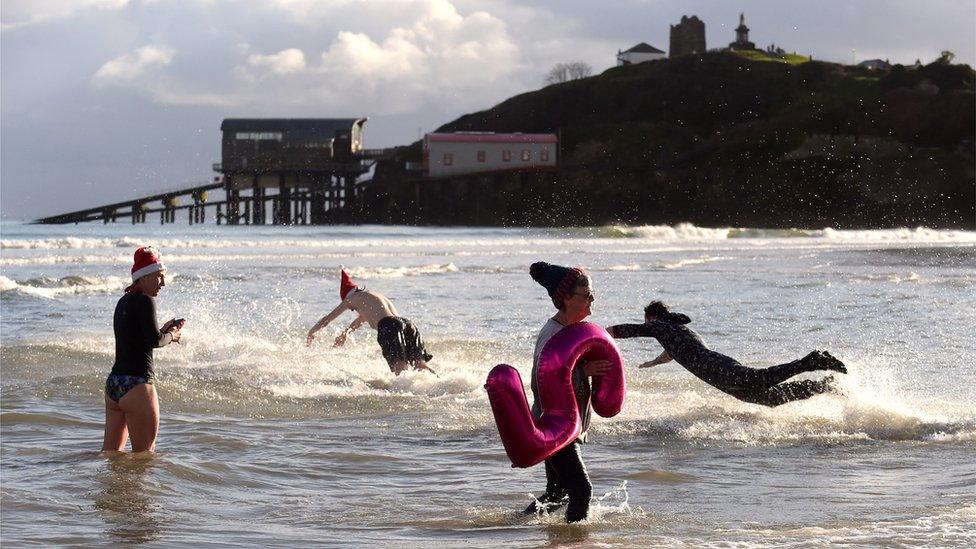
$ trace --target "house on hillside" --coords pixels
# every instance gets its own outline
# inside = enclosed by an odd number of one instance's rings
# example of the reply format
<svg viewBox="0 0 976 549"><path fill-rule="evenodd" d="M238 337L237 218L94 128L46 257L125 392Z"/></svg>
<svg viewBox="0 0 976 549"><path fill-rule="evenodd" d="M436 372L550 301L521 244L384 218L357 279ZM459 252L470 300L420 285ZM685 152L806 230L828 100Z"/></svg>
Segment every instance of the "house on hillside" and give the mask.
<svg viewBox="0 0 976 549"><path fill-rule="evenodd" d="M629 65L634 64L661 59L664 59L666 56L665 52L655 47L643 42L640 43L625 51L618 50L617 59L617 66Z"/></svg>
<svg viewBox="0 0 976 549"><path fill-rule="evenodd" d="M429 133L425 135L423 143L423 161L425 170L430 177L437 177L484 172L516 170L538 170L555 169L558 165L558 137L554 134L538 134L474 132L459 132L457 133Z"/></svg>

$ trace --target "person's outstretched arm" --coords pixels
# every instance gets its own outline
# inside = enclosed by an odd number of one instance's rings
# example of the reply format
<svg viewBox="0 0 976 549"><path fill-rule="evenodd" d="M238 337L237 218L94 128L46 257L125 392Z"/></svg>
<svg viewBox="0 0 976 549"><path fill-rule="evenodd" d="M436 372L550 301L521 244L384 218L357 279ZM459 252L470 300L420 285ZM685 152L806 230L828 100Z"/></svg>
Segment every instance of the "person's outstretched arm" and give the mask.
<svg viewBox="0 0 976 549"><path fill-rule="evenodd" d="M638 368L647 368L666 363L671 361L672 359L667 351L663 351L658 357L650 361L641 364Z"/></svg>
<svg viewBox="0 0 976 549"><path fill-rule="evenodd" d="M416 364L412 367L416 370L423 370L428 371L434 375L434 376L439 378L439 376L436 371L435 371L425 363L423 364Z"/></svg>
<svg viewBox="0 0 976 549"><path fill-rule="evenodd" d="M360 327L364 323L366 322L366 318L364 316L360 315L342 332L336 337L334 343L334 347L338 347L343 346L345 342L348 335Z"/></svg>
<svg viewBox="0 0 976 549"><path fill-rule="evenodd" d="M656 321L640 324L622 324L608 327L607 330L610 335L616 339L623 339L637 337L658 337L662 332L660 322Z"/></svg>
<svg viewBox="0 0 976 549"><path fill-rule="evenodd" d="M309 330L306 342L308 347L310 346L315 337L316 333L341 315L349 306L347 301L343 301L332 311L321 319Z"/></svg>

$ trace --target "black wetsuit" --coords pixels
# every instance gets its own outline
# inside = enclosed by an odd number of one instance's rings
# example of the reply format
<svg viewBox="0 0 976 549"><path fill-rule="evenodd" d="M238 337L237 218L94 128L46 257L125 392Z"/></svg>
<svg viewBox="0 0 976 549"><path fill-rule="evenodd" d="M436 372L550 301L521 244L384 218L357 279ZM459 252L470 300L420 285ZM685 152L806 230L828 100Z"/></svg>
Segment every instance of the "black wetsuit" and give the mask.
<svg viewBox="0 0 976 549"><path fill-rule="evenodd" d="M788 379L800 373L823 370L830 370L846 373L843 363L826 353L814 352L801 359L768 368L760 369L746 367L731 357L709 350L696 332L686 326L690 321L690 317L677 313L670 313L663 318L643 324L626 324L609 327L608 331L614 338L651 337L657 339L669 356L700 379L722 391L744 401L769 406L777 406L787 402L804 399L832 390L832 377L821 380L804 380L783 383Z"/></svg>
<svg viewBox="0 0 976 549"><path fill-rule="evenodd" d="M154 298L139 292L128 292L119 300L114 314L114 328L116 347L116 359L110 375L130 376L143 378L150 382L155 378L153 367L153 349L167 345L172 341L172 335L168 333L161 333L158 328Z"/></svg>

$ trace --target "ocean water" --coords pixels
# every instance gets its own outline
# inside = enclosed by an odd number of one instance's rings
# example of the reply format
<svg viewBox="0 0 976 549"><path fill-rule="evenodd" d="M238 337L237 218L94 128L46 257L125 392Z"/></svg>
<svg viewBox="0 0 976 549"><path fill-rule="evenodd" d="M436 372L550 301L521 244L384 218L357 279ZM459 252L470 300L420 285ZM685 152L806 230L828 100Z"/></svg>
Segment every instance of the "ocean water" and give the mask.
<svg viewBox="0 0 976 549"><path fill-rule="evenodd" d="M483 229L382 227L246 227L126 225L33 226L6 222L0 225L0 318L2 390L0 394L0 537L4 545L284 546L539 547L974 546L976 535L976 233L919 229L873 231L708 229L691 226L548 229ZM511 469L497 435L483 386L489 368L504 361L517 367L527 382L535 334L554 311L543 289L528 277L528 265L537 260L588 267L595 282L594 323L638 322L645 302L661 298L689 316L710 347L756 367L772 366L824 348L845 361L851 374L839 377L840 392L770 409L737 401L699 381L674 363L644 371L635 368L661 351L653 340L622 341L629 390L623 412L612 419L596 418L583 454L595 488L590 521L566 526L560 513L526 518L517 513L544 487L543 469ZM170 273L157 301L161 320L185 316L184 343L155 351L162 418L156 456L145 460L100 455L104 379L113 361L112 313L127 279L133 248L150 243L159 247ZM326 329L312 349L303 345L306 329L338 303L337 265L345 263L356 280L391 297L403 315L415 320L434 355L439 378L418 371L392 376L369 329L358 331L342 349L330 348L331 337L353 320L350 314Z"/></svg>

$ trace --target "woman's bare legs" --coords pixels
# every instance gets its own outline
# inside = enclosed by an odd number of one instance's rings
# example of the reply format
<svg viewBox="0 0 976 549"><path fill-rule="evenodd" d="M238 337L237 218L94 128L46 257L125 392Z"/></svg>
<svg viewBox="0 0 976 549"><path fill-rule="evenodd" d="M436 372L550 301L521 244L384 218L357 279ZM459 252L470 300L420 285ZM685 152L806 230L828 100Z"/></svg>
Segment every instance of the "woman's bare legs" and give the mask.
<svg viewBox="0 0 976 549"><path fill-rule="evenodd" d="M128 432L124 413L117 403L112 400L107 396L104 396L105 402L105 427L102 451L112 451L117 452L123 450L128 439Z"/></svg>
<svg viewBox="0 0 976 549"><path fill-rule="evenodd" d="M125 423L134 453L149 451L154 451L159 427L159 408L157 394L152 383L143 383L132 388L120 399L118 406L124 414Z"/></svg>

